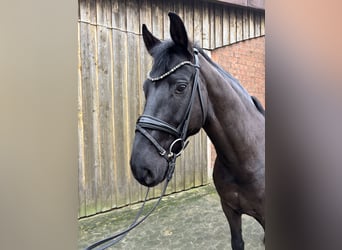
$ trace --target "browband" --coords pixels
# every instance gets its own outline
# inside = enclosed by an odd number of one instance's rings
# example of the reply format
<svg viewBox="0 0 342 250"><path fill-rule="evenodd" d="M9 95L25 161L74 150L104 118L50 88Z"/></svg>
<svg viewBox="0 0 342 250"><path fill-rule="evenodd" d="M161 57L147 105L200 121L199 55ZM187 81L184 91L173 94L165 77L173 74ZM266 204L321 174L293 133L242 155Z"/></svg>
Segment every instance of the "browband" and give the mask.
<svg viewBox="0 0 342 250"><path fill-rule="evenodd" d="M179 68L183 66L184 65L189 65L194 67L198 67L200 66L196 65L189 61L184 61L180 63L172 68L172 69L158 77L151 77L149 73L147 76L147 80L148 79L153 82L158 81L162 79L171 74Z"/></svg>

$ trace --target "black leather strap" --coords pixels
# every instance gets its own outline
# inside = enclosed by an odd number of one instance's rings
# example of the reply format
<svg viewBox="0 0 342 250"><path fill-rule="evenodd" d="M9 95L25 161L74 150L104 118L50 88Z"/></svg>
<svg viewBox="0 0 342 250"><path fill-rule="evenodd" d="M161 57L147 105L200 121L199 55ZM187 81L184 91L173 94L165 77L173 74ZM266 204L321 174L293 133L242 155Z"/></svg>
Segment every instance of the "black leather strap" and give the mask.
<svg viewBox="0 0 342 250"><path fill-rule="evenodd" d="M166 156L166 150L155 140L153 136L152 136L143 128L138 124L136 126L136 130L137 130L143 135L156 147L159 152L160 155L162 156ZM166 158L167 160L169 159L167 158Z"/></svg>
<svg viewBox="0 0 342 250"><path fill-rule="evenodd" d="M178 130L171 125L157 118L151 116L145 115L141 115L137 122L141 127L149 129L164 131L165 132L174 135L177 139L180 135L180 134Z"/></svg>

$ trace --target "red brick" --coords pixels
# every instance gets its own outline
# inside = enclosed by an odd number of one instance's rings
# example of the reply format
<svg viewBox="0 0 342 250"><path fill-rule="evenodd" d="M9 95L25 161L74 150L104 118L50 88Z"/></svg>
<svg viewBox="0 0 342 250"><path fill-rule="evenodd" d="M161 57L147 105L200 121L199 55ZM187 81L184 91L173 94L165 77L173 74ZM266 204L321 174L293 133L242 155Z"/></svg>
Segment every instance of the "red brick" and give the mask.
<svg viewBox="0 0 342 250"><path fill-rule="evenodd" d="M236 43L228 46L222 47L212 51L212 59L222 66L226 70L230 72L235 78L239 79L240 83L248 90L251 95L256 95L260 99L261 103L265 103L264 99L265 95L264 93L265 89L265 37L261 37L252 39Z"/></svg>

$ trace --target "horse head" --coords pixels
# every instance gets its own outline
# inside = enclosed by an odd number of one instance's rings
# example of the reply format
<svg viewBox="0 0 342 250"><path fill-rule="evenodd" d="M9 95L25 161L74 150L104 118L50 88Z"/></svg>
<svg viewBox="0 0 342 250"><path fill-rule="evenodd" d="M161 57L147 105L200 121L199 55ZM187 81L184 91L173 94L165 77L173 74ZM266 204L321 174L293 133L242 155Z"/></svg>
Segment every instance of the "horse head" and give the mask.
<svg viewBox="0 0 342 250"><path fill-rule="evenodd" d="M151 187L156 185L164 180L167 174L170 161L179 155L186 145L186 139L200 130L204 121L204 111L205 101L202 96L201 92L197 51L189 40L187 34L184 24L178 15L169 12L170 24L170 40L162 41L154 36L144 24L142 28L143 39L147 50L153 59L153 65L150 73L143 85L146 100L143 113L137 121L137 128L134 140L130 164L134 176L141 184Z"/></svg>

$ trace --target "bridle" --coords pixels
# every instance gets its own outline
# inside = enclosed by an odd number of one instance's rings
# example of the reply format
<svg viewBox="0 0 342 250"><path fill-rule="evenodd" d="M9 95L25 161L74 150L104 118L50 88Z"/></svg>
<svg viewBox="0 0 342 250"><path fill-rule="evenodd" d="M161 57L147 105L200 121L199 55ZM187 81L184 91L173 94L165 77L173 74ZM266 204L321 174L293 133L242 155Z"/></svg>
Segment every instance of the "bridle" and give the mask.
<svg viewBox="0 0 342 250"><path fill-rule="evenodd" d="M188 143L187 138L187 132L190 120L191 112L195 97L196 90L198 91L202 113L202 123L204 123L205 119L203 103L203 99L198 81L199 69L200 68L198 60L198 50L194 47L194 64L189 61L184 61L180 63L167 72L158 77L153 78L148 75L148 80L155 82L161 80L170 75L178 69L185 65L189 65L195 67L195 72L193 80L193 86L187 108L184 116L177 128L164 121L152 116L146 115L142 115L138 118L136 126L136 131L139 132L149 140L155 147L158 151L160 155L166 159L168 163L168 169L166 175L166 181L160 197L148 213L139 220L138 220L142 213L147 199L150 188L148 188L143 204L136 216L132 224L126 229L114 235L94 243L85 249L88 250L98 248L99 249L105 249L117 243L121 240L134 228L140 224L153 212L160 202L165 193L168 184L172 177L175 168L176 158L181 155ZM168 133L176 138L170 145L168 150L164 149L160 144L146 129L157 130ZM179 142L181 147L180 151L175 151L175 147Z"/></svg>
<svg viewBox="0 0 342 250"><path fill-rule="evenodd" d="M194 47L194 64L189 61L184 61L180 63L167 72L158 77L153 78L148 74L148 81L156 82L170 75L178 69L185 65L189 65L194 67L195 71L193 79L193 85L190 97L187 108L182 120L177 127L175 127L164 121L152 116L146 115L141 115L138 119L136 126L136 130L146 137L155 147L158 151L160 155L166 159L169 162L181 155L188 143L186 140L187 138L187 133L190 120L191 112L195 97L196 91L198 91L202 113L202 122L204 122L204 115L203 100L198 80L199 73L198 50ZM162 146L155 139L146 129L157 130L167 133L171 135L176 138L170 145L168 151ZM178 143L181 149L175 152L175 147Z"/></svg>

